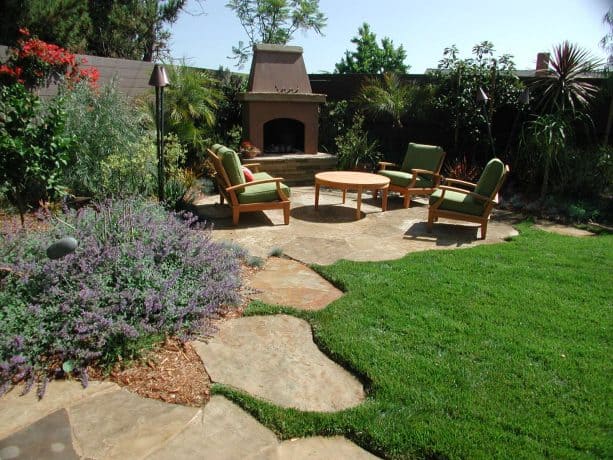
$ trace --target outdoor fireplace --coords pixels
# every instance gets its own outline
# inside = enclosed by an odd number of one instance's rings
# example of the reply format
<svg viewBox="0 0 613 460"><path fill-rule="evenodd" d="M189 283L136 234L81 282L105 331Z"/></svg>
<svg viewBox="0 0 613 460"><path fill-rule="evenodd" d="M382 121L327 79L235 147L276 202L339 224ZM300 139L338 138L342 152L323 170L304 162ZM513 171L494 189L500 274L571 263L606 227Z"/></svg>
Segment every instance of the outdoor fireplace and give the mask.
<svg viewBox="0 0 613 460"><path fill-rule="evenodd" d="M239 95L238 99L243 102L243 123L244 129L249 141L265 153L278 154L295 154L299 153L316 154L318 149L318 128L319 104L325 101L325 95L312 93L310 84L303 59L301 47L261 44L255 46L248 85L248 91Z"/></svg>

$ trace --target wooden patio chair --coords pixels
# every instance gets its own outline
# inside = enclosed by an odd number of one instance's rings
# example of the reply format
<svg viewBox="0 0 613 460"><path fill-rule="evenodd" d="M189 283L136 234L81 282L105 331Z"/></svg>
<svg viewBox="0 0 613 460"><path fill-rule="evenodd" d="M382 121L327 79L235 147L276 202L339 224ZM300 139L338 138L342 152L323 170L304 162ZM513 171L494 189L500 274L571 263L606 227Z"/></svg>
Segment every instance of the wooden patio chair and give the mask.
<svg viewBox="0 0 613 460"><path fill-rule="evenodd" d="M500 159L494 158L488 162L477 184L456 179L446 179L446 185L440 185L430 197L427 229L431 232L434 222L440 217L477 223L481 224L481 239L486 239L487 225L491 212L497 203L498 193L509 171L509 167L503 164ZM469 190L452 185L457 185L470 188Z"/></svg>
<svg viewBox="0 0 613 460"><path fill-rule="evenodd" d="M252 212L273 209L282 209L284 214L284 224L289 225L290 209L290 188L282 182L284 178L278 177L273 177L264 172L259 172L259 165L255 163L243 165L254 171L254 180L250 182L246 180L238 154L232 150L219 144L216 144L206 151L215 169L214 179L217 184L220 195L220 203L223 204L225 199L232 210L233 225L238 225L240 212Z"/></svg>
<svg viewBox="0 0 613 460"><path fill-rule="evenodd" d="M403 205L404 209L410 207L412 195L429 195L435 191L442 178L440 171L445 157L445 153L441 147L413 143L409 143L403 162L399 169L394 163L386 162L379 162L380 169L377 173L391 179L388 191L396 192L404 196Z"/></svg>

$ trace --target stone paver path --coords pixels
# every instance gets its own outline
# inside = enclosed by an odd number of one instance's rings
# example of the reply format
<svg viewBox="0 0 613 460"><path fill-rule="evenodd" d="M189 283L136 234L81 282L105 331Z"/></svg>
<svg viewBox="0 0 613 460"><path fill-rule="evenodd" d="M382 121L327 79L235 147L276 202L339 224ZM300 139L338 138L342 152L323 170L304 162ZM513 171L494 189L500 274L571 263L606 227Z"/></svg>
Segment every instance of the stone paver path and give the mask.
<svg viewBox="0 0 613 460"><path fill-rule="evenodd" d="M324 308L330 303L342 296L342 292L309 268L301 263L283 258L271 257L267 261L263 269L255 273L250 282L250 286L259 291L251 297L270 304L283 305L305 310L320 310Z"/></svg>
<svg viewBox="0 0 613 460"><path fill-rule="evenodd" d="M365 397L363 386L355 377L323 354L313 343L311 327L306 321L286 315L240 317L223 323L218 332L208 343L194 342L194 347L200 356L213 382L227 384L283 407L291 407L306 411L337 411L358 405Z"/></svg>
<svg viewBox="0 0 613 460"><path fill-rule="evenodd" d="M39 402L33 392L23 397L18 397L18 391L14 390L0 400L0 459L59 459L145 459L149 460L168 459L273 459L286 460L307 458L347 460L377 458L342 437L317 437L280 442L273 433L240 408L221 396L216 396L202 409L172 405L140 397L111 383L91 382L89 389L83 390L78 382L50 382L45 398Z"/></svg>

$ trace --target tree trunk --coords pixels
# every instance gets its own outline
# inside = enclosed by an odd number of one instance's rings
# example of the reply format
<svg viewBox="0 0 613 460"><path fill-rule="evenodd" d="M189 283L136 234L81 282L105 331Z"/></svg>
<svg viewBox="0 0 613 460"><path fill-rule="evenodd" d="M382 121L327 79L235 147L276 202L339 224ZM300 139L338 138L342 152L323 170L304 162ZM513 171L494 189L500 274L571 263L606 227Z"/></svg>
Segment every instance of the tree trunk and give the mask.
<svg viewBox="0 0 613 460"><path fill-rule="evenodd" d="M609 107L608 116L605 132L603 141L603 145L606 146L609 144L609 140L612 127L613 123L613 96L611 96L610 101Z"/></svg>
<svg viewBox="0 0 613 460"><path fill-rule="evenodd" d="M547 192L549 175L550 171L550 166L551 160L550 156L548 156L545 162L543 180L541 188L540 196L539 200L542 206L543 203Z"/></svg>

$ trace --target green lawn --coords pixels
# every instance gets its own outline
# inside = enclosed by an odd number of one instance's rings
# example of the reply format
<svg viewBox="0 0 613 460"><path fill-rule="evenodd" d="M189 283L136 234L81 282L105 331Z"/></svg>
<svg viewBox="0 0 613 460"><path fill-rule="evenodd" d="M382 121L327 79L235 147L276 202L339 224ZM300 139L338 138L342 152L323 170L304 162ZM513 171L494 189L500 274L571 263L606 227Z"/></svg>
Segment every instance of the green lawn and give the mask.
<svg viewBox="0 0 613 460"><path fill-rule="evenodd" d="M278 408L241 393L216 385L215 392L227 394L284 438L321 434L343 434L374 453L393 458L584 458L613 456L612 360L613 236L578 238L558 236L522 226L520 236L507 243L458 250L415 253L395 261L372 263L341 262L316 269L347 293L323 311L313 313L293 312L311 322L317 342L325 352L364 379L369 396L361 406L336 414L316 414ZM249 308L248 314L276 313L280 309L256 303Z"/></svg>

